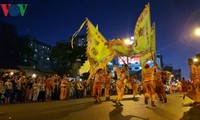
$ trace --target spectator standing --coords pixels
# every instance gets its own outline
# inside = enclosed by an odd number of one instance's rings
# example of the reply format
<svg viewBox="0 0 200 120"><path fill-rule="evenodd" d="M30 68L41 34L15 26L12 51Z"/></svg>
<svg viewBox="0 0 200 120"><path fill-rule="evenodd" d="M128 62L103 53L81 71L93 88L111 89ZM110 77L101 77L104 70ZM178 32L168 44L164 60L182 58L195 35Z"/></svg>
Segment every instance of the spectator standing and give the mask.
<svg viewBox="0 0 200 120"><path fill-rule="evenodd" d="M46 86L46 101L51 101L52 89L52 80L50 76L48 76L45 82Z"/></svg>
<svg viewBox="0 0 200 120"><path fill-rule="evenodd" d="M46 97L45 93L46 95L45 88L46 84L45 83L45 77L44 77L39 80L40 93L39 91L38 101L40 101L44 102L45 100L45 95Z"/></svg>
<svg viewBox="0 0 200 120"><path fill-rule="evenodd" d="M33 84L33 96L32 101L35 102L37 101L40 90L40 85L38 79L35 79L34 83Z"/></svg>
<svg viewBox="0 0 200 120"><path fill-rule="evenodd" d="M1 79L0 82L0 104L4 104L5 98L5 93L6 87L5 89L4 83Z"/></svg>
<svg viewBox="0 0 200 120"><path fill-rule="evenodd" d="M60 100L65 100L67 95L67 91L68 93L67 88L68 80L66 76L67 75L64 75L61 81L61 83L60 88L61 86L60 91Z"/></svg>
<svg viewBox="0 0 200 120"><path fill-rule="evenodd" d="M5 89L6 87L5 94L5 104L6 104L10 103L10 99L13 92L13 88L12 84L11 79L8 79L5 83Z"/></svg>

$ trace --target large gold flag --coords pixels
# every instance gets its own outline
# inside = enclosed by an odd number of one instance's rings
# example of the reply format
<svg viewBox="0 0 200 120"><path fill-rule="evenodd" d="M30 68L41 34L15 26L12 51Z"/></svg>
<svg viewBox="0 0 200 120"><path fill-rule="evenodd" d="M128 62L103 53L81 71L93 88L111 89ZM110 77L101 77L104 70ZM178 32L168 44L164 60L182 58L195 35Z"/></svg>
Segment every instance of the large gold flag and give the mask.
<svg viewBox="0 0 200 120"><path fill-rule="evenodd" d="M140 64L143 69L144 65L145 64L149 61L152 60L152 54L150 50L147 51L143 54L140 56Z"/></svg>
<svg viewBox="0 0 200 120"><path fill-rule="evenodd" d="M87 33L87 45L86 54L88 59L90 63L90 75L88 79L89 81L99 68L103 68L104 69L109 61L110 61L114 58L115 54L115 52L108 47L108 43L106 39L104 37L86 17Z"/></svg>
<svg viewBox="0 0 200 120"><path fill-rule="evenodd" d="M147 62L151 60L155 62L156 62L156 45L155 30L155 24L154 22L151 28L151 34L150 45L150 49L146 50L142 55L141 53L140 62L140 63L143 68L143 65Z"/></svg>
<svg viewBox="0 0 200 120"><path fill-rule="evenodd" d="M134 31L134 35L135 41L133 47L134 50L133 51L138 54L139 53L143 52L149 49L150 49L150 45L151 31L150 13L150 6L151 5L147 4L139 17L136 24Z"/></svg>
<svg viewBox="0 0 200 120"><path fill-rule="evenodd" d="M156 31L155 24L154 22L151 28L151 37L150 46L152 55L152 59L155 63L156 61L155 62L156 58Z"/></svg>

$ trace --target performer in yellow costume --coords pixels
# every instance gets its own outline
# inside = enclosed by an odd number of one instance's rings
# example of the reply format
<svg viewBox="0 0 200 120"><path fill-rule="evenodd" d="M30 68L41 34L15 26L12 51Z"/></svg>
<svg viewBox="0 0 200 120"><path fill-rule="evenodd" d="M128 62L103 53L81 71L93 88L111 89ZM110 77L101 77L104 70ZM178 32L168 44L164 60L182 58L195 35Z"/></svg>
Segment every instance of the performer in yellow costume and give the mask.
<svg viewBox="0 0 200 120"><path fill-rule="evenodd" d="M130 77L130 82L132 87L133 99L135 99L135 97L138 93L138 86L136 80L136 75L135 77L134 75Z"/></svg>
<svg viewBox="0 0 200 120"><path fill-rule="evenodd" d="M129 75L127 74L125 66L120 70L119 68L116 68L117 76L118 77L116 82L117 96L115 100L112 101L118 105L123 106L123 104L119 101L121 101L124 95L124 83L129 79Z"/></svg>
<svg viewBox="0 0 200 120"><path fill-rule="evenodd" d="M96 103L97 102L101 102L100 95L101 97L101 86L105 80L105 75L104 77L105 74L103 70L104 69L98 69L97 74L96 72L93 86L93 95Z"/></svg>
<svg viewBox="0 0 200 120"><path fill-rule="evenodd" d="M144 65L144 70L142 70L142 74L143 88L145 99L145 101L144 101L147 106L148 104L148 100L150 97L151 101L151 105L152 107L156 107L155 103L155 99L156 95L155 90L154 92L156 85L154 79L154 75L156 70L156 66L155 66L151 68L149 68L151 67L147 64Z"/></svg>
<svg viewBox="0 0 200 120"><path fill-rule="evenodd" d="M105 85L104 83L105 87L105 93L106 101L110 100L110 93L109 93L111 85L111 79L110 72L107 72L105 75Z"/></svg>
<svg viewBox="0 0 200 120"><path fill-rule="evenodd" d="M155 73L155 80L156 86L155 93L156 91L158 98L159 96L160 101L164 101L162 102L167 103L167 98L165 89L166 89L163 83L163 81L166 81L165 75L166 77L165 73L166 75L165 71L159 71ZM166 82L165 83L166 85Z"/></svg>

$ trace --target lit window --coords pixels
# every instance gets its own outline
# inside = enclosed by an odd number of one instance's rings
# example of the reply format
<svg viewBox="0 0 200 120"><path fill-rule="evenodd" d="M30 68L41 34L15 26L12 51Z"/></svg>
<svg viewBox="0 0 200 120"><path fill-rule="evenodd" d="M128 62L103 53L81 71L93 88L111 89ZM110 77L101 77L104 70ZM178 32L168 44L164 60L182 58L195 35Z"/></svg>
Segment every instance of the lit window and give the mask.
<svg viewBox="0 0 200 120"><path fill-rule="evenodd" d="M48 61L51 59L47 58Z"/></svg>
<svg viewBox="0 0 200 120"><path fill-rule="evenodd" d="M35 53L36 52L39 50L35 49Z"/></svg>

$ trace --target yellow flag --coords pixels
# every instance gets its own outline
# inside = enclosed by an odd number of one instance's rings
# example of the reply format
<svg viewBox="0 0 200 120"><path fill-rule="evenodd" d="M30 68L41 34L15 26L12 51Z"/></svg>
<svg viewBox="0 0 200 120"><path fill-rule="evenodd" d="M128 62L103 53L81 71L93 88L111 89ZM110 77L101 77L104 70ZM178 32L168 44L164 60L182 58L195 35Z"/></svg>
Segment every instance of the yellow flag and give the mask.
<svg viewBox="0 0 200 120"><path fill-rule="evenodd" d="M143 69L144 63L145 65L148 61L152 60L152 54L150 50L147 51L143 54L140 56L140 64Z"/></svg>
<svg viewBox="0 0 200 120"><path fill-rule="evenodd" d="M133 46L133 48L136 53L140 53L145 51L149 49L150 49L150 45L151 33L151 27L150 23L151 25L150 18L150 6L151 5L147 4L141 14L138 19L134 30L134 34L135 42Z"/></svg>
<svg viewBox="0 0 200 120"><path fill-rule="evenodd" d="M142 54L141 53L140 62L141 66L143 67L144 64L149 61L152 60L155 62L156 62L156 37L155 28L155 24L154 22L151 28L151 34L150 45L150 49L146 51Z"/></svg>
<svg viewBox="0 0 200 120"><path fill-rule="evenodd" d="M112 53L111 49L107 46L108 42L107 41L99 31L94 26L88 19L86 19L87 31L87 50L86 52L88 59L89 57L89 61L93 64L97 64L96 63L100 62L107 57Z"/></svg>
<svg viewBox="0 0 200 120"><path fill-rule="evenodd" d="M150 49L146 51L142 54L141 53L140 63L143 68L143 66L144 64L149 61L152 60L155 62L156 62L156 40L155 35L156 37L155 32L155 24L154 22L151 28L151 34L150 45Z"/></svg>
<svg viewBox="0 0 200 120"><path fill-rule="evenodd" d="M81 76L84 72L85 73L89 72L90 68L90 64L89 60L86 60L84 64L83 63L83 67L82 65L81 68L79 69L79 73Z"/></svg>
<svg viewBox="0 0 200 120"><path fill-rule="evenodd" d="M86 54L88 59L90 63L90 75L88 79L89 81L96 72L99 68L103 68L104 69L109 61L111 61L115 56L115 52L109 48L107 40L104 37L92 23L87 19L86 18L87 32L87 45Z"/></svg>
<svg viewBox="0 0 200 120"><path fill-rule="evenodd" d="M151 28L151 39L150 43L151 43L150 45L151 47L150 46L152 55L152 60L154 60L155 62L156 58L156 33L155 24L154 22Z"/></svg>

